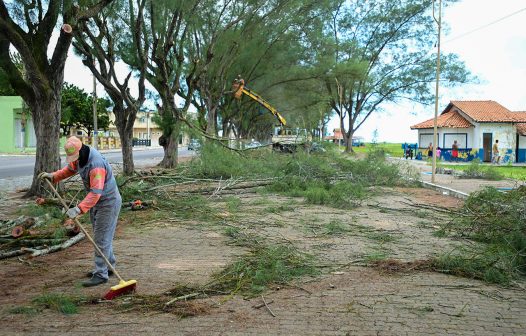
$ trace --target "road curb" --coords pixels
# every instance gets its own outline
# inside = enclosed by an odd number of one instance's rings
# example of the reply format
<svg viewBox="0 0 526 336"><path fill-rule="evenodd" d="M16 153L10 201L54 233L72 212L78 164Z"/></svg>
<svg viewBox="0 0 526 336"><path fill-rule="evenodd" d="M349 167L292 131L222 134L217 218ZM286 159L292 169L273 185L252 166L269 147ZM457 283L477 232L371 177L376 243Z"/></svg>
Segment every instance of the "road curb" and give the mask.
<svg viewBox="0 0 526 336"><path fill-rule="evenodd" d="M469 196L469 194L453 189L436 184L429 182L424 181L420 181L421 184L426 188L435 190L441 192L442 194L452 196L461 199L467 199Z"/></svg>

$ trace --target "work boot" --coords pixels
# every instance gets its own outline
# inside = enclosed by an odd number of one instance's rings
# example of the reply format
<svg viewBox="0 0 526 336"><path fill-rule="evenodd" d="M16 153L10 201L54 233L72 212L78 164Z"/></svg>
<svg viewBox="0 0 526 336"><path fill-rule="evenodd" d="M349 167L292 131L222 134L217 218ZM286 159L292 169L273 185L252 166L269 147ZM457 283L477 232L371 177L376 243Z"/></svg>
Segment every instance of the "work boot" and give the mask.
<svg viewBox="0 0 526 336"><path fill-rule="evenodd" d="M82 284L83 287L91 287L106 283L109 280L100 277L96 275L95 275L91 277L91 279L84 282Z"/></svg>
<svg viewBox="0 0 526 336"><path fill-rule="evenodd" d="M91 272L87 272L85 275L86 278L90 278L94 275L93 271L89 271ZM112 270L108 269L108 276L113 276L113 274L114 274Z"/></svg>

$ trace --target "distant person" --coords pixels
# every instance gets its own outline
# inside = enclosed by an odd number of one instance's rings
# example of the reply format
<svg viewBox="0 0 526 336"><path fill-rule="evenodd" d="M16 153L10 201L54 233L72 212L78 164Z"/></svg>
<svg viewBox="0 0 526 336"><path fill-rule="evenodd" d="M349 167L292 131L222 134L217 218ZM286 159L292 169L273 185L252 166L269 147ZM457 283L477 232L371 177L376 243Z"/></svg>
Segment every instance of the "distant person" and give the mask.
<svg viewBox="0 0 526 336"><path fill-rule="evenodd" d="M432 158L433 156L433 147L432 143L430 143L427 149L428 151L428 158Z"/></svg>
<svg viewBox="0 0 526 336"><path fill-rule="evenodd" d="M459 151L458 152L459 147L459 143L458 145L457 140L454 140L454 143L452 145L452 155L453 161L458 161Z"/></svg>
<svg viewBox="0 0 526 336"><path fill-rule="evenodd" d="M492 150L493 157L492 158L492 163L497 164L501 163L500 162L500 154L498 146L498 138L493 145Z"/></svg>
<svg viewBox="0 0 526 336"><path fill-rule="evenodd" d="M439 147L437 147L436 154L437 159L440 159L441 155L441 148Z"/></svg>
<svg viewBox="0 0 526 336"><path fill-rule="evenodd" d="M412 161L413 157L413 150L409 147L407 147L405 154L406 154L405 159L406 159L409 157Z"/></svg>

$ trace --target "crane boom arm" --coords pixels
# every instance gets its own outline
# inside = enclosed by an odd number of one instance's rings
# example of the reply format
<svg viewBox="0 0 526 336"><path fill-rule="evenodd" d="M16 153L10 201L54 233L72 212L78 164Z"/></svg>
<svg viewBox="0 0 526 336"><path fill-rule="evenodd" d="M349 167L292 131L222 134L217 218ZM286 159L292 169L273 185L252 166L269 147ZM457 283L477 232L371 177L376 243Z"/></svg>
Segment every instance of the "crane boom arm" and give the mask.
<svg viewBox="0 0 526 336"><path fill-rule="evenodd" d="M246 88L247 87L241 87L241 92L252 99L257 102L271 112L278 120L282 126L286 126L286 121L284 117L268 102L258 94L251 90Z"/></svg>

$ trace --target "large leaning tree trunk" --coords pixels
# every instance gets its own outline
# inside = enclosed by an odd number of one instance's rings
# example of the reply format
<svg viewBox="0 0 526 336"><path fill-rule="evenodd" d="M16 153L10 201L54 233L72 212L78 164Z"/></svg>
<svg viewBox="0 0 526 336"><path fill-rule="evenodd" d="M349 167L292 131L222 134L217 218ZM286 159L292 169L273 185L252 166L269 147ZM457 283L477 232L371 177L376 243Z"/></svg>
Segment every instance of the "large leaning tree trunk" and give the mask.
<svg viewBox="0 0 526 336"><path fill-rule="evenodd" d="M43 189L36 177L42 171L56 171L60 166L59 146L61 109L61 94L63 83L65 62L72 39L72 31L77 28L78 23L87 19L99 11L112 0L93 1L90 5L83 5L82 8L70 1L51 0L47 1L47 8L44 8L43 1L12 1L7 4L0 0L0 65L7 75L10 84L23 99L30 109L34 123L37 143L33 182L26 196L39 195L43 194ZM52 33L59 22L60 17L63 25L51 57L47 53ZM9 53L11 45L17 50L24 65L24 74L16 67Z"/></svg>
<svg viewBox="0 0 526 336"><path fill-rule="evenodd" d="M145 49L141 37L144 22L142 18L146 0L128 0L127 5L123 2L115 2L107 7L91 20L80 25L79 29L75 34L74 46L77 51L84 56L83 62L91 71L97 79L104 87L113 103L113 112L115 116L115 122L121 141L123 160L123 175L130 175L134 173L133 149L133 126L135 122L137 113L145 101L145 75L147 62ZM132 63L135 70L130 72L123 80L119 79L116 74L115 65L120 58ZM138 96L136 99L130 92L130 79L134 71L137 78ZM115 15L117 13L127 13L127 16Z"/></svg>

